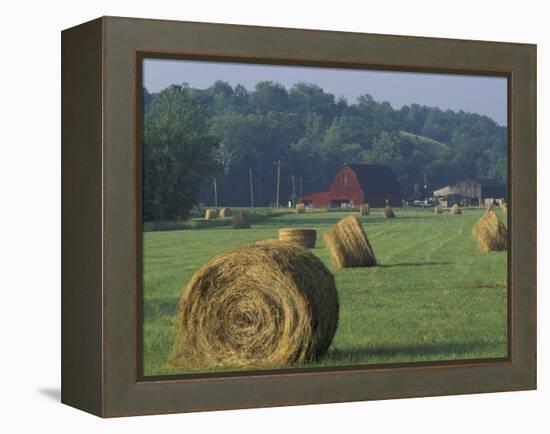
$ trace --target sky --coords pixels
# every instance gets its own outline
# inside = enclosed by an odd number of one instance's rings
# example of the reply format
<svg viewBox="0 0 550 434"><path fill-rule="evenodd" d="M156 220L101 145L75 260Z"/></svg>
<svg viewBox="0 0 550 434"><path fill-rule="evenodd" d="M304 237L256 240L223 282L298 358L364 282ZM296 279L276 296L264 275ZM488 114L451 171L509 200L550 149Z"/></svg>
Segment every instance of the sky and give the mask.
<svg viewBox="0 0 550 434"><path fill-rule="evenodd" d="M188 83L191 87L206 89L218 80L226 81L232 85L242 84L249 90L253 90L257 82L268 80L282 84L289 90L296 82L315 83L327 92L347 99L349 103L354 103L359 95L370 94L378 102L387 101L396 109L415 103L430 106L436 106L442 109L461 110L488 116L504 127L507 123L507 81L504 77L385 71L269 65L200 61L157 59L144 59L143 72L144 85L149 92L157 92L173 84Z"/></svg>

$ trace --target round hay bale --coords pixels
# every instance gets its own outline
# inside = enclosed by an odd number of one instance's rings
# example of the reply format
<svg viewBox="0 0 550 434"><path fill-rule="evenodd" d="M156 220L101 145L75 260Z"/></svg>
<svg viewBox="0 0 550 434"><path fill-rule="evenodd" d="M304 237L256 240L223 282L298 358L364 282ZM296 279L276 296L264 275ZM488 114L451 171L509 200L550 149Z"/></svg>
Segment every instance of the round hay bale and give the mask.
<svg viewBox="0 0 550 434"><path fill-rule="evenodd" d="M214 209L207 209L205 212L205 220L209 220L214 219L217 217L217 211Z"/></svg>
<svg viewBox="0 0 550 434"><path fill-rule="evenodd" d="M305 213L305 204L301 203L297 204L296 205L296 213L300 214Z"/></svg>
<svg viewBox="0 0 550 434"><path fill-rule="evenodd" d="M338 296L333 276L323 263L312 252L291 243L273 240L261 242L231 250L212 259L196 272L185 289L180 301L176 325L177 334L168 365L175 367L206 368L219 367L275 367L317 360L328 350L337 328L339 307Z"/></svg>
<svg viewBox="0 0 550 434"><path fill-rule="evenodd" d="M477 242L480 250L485 252L494 251L502 251L507 249L507 228L498 217L495 212L491 210L487 210L475 224L472 230L472 235Z"/></svg>
<svg viewBox="0 0 550 434"><path fill-rule="evenodd" d="M324 233L324 238L325 242L330 251L333 264L338 268L359 267L364 267L375 266L377 262L372 248L365 232L357 216L350 215L340 221L334 226Z"/></svg>
<svg viewBox="0 0 550 434"><path fill-rule="evenodd" d="M441 205L438 205L434 207L434 210L435 214L441 214L443 213L443 209Z"/></svg>
<svg viewBox="0 0 550 434"><path fill-rule="evenodd" d="M383 211L383 215L385 219L394 218L395 218L395 214L392 208L388 203L384 208Z"/></svg>
<svg viewBox="0 0 550 434"><path fill-rule="evenodd" d="M453 215L458 215L462 214L462 212L458 204L455 204L451 207L450 212Z"/></svg>
<svg viewBox="0 0 550 434"><path fill-rule="evenodd" d="M237 212L239 213L235 213L232 217L232 225L234 229L247 229L251 227L250 219L249 218L247 214L243 212Z"/></svg>
<svg viewBox="0 0 550 434"><path fill-rule="evenodd" d="M279 231L279 240L293 243L305 248L314 248L316 241L316 230L312 229L292 228L280 228Z"/></svg>
<svg viewBox="0 0 550 434"><path fill-rule="evenodd" d="M219 216L222 218L226 218L232 216L232 213L230 209L225 207L220 209Z"/></svg>
<svg viewBox="0 0 550 434"><path fill-rule="evenodd" d="M362 216L366 216L370 215L370 209L369 204L364 204L360 205L360 215Z"/></svg>

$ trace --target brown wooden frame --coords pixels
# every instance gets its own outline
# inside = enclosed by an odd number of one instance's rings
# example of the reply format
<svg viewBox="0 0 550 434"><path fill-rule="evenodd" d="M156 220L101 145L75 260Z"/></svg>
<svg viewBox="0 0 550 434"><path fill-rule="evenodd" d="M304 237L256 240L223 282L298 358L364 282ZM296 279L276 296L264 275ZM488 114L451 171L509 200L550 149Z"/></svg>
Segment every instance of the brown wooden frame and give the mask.
<svg viewBox="0 0 550 434"><path fill-rule="evenodd" d="M380 399L534 389L536 382L536 45L243 26L105 17L62 31L62 402L103 417ZM262 63L508 76L509 216L509 357L504 359L248 372L153 378L142 378L138 354L141 342L141 234L140 109L141 59L146 56L204 59Z"/></svg>

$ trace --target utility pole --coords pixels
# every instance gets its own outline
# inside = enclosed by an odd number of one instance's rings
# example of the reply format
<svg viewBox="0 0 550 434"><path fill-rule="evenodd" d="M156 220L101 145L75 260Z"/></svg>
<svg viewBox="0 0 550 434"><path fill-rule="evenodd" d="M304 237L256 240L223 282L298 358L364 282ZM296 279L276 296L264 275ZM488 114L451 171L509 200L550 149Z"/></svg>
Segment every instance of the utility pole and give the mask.
<svg viewBox="0 0 550 434"><path fill-rule="evenodd" d="M249 168L249 172L250 190L250 198L251 208L254 208L254 202L253 193L254 195L253 188L253 181L252 172L252 168Z"/></svg>
<svg viewBox="0 0 550 434"><path fill-rule="evenodd" d="M280 198L280 182L281 168L282 162L280 158L278 161L273 164L277 165L277 176L276 195L276 208L280 208L279 196Z"/></svg>
<svg viewBox="0 0 550 434"><path fill-rule="evenodd" d="M299 179L299 184L300 196L303 196L302 181L302 176L300 176Z"/></svg>
<svg viewBox="0 0 550 434"><path fill-rule="evenodd" d="M293 193L295 196L296 194L295 177L293 173L291 176L292 183Z"/></svg>
<svg viewBox="0 0 550 434"><path fill-rule="evenodd" d="M258 168L258 182L257 186L258 196L258 200L259 206L262 206L263 202L262 193L262 180L263 182L262 173L262 165L260 164Z"/></svg>
<svg viewBox="0 0 550 434"><path fill-rule="evenodd" d="M217 187L217 179L215 176L214 181L214 191L215 207L217 210L218 206L218 202Z"/></svg>

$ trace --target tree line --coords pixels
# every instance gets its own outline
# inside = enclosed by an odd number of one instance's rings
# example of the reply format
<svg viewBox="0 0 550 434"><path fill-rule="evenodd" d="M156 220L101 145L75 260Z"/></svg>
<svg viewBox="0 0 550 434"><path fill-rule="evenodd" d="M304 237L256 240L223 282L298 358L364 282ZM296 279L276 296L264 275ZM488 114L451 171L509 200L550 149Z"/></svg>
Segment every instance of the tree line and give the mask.
<svg viewBox="0 0 550 434"><path fill-rule="evenodd" d="M387 102L377 102L367 93L352 103L327 92L315 84L299 83L288 89L280 84L269 81L259 82L251 92L241 85L232 86L221 80L206 89L195 89L186 84L172 85L155 94L143 89L144 115L143 150L143 215L145 220L186 218L191 208L199 202L214 205L214 179L218 204L226 206L249 206L252 199L256 207L274 205L277 187L277 166L281 160L280 202L285 203L293 196L327 189L337 169L344 163L369 163L386 164L397 174L405 196L412 194L414 184L423 184L426 178L431 189L465 177L481 177L506 182L507 130L486 116L414 104L395 109Z"/></svg>

